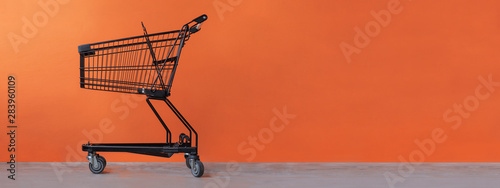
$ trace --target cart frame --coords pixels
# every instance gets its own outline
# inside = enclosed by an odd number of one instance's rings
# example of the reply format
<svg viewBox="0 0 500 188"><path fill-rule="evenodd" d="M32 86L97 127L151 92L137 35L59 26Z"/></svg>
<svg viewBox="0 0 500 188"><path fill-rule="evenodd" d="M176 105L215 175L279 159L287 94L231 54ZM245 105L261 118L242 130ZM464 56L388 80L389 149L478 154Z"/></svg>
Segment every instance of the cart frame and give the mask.
<svg viewBox="0 0 500 188"><path fill-rule="evenodd" d="M97 152L124 152L168 158L177 153L184 153L187 166L195 177L201 177L204 171L204 167L198 156L198 145L199 135L167 97L170 96L172 84L182 49L192 34L198 32L202 23L208 18L205 14L183 25L180 30L149 34L143 24L144 35L77 46L80 56L80 87L87 89L147 95L146 102L153 112L165 130L166 134L166 143L88 143L82 145L82 150L88 152L89 168L93 173L98 174L102 172L106 165L106 160ZM172 142L172 133L151 102L151 100L163 101L182 123L190 134L180 133L178 142ZM191 142L194 135L194 144Z"/></svg>

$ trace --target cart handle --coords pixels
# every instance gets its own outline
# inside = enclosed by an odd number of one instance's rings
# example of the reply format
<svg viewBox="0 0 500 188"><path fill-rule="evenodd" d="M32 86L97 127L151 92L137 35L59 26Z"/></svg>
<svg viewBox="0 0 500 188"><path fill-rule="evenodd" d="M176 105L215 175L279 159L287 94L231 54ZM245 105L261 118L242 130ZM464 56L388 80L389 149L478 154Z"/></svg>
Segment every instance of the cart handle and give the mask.
<svg viewBox="0 0 500 188"><path fill-rule="evenodd" d="M202 15L194 19L190 22L187 24L185 25L188 25L193 22L194 22L198 23L194 25L189 28L189 32L192 34L198 32L201 28L202 23L208 19L208 16L205 14Z"/></svg>
<svg viewBox="0 0 500 188"><path fill-rule="evenodd" d="M208 18L206 14L204 14L192 20L191 22L197 22L199 24L207 20L207 18Z"/></svg>

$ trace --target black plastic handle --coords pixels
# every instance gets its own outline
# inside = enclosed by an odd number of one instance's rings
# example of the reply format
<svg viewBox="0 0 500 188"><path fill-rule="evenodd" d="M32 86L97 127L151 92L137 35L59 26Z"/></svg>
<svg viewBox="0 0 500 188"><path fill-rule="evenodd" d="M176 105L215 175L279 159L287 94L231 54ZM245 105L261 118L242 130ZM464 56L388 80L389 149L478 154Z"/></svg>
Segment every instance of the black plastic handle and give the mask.
<svg viewBox="0 0 500 188"><path fill-rule="evenodd" d="M203 15L202 15L194 19L193 18L193 22L201 23L207 20L208 18L209 17L205 14Z"/></svg>

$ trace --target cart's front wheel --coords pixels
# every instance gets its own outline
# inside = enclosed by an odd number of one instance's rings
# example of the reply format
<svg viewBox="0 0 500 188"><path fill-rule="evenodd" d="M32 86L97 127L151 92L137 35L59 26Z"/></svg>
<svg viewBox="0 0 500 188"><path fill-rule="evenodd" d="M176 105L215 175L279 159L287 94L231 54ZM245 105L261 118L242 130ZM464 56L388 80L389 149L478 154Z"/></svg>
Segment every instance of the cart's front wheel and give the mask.
<svg viewBox="0 0 500 188"><path fill-rule="evenodd" d="M96 174L100 174L104 169L106 165L106 161L103 156L98 156L96 159L96 160L95 164L89 163L89 168L92 173Z"/></svg>
<svg viewBox="0 0 500 188"><path fill-rule="evenodd" d="M201 177L202 176L204 172L204 168L203 163L199 160L195 160L194 164L191 168L191 173L192 171L193 176L197 177Z"/></svg>

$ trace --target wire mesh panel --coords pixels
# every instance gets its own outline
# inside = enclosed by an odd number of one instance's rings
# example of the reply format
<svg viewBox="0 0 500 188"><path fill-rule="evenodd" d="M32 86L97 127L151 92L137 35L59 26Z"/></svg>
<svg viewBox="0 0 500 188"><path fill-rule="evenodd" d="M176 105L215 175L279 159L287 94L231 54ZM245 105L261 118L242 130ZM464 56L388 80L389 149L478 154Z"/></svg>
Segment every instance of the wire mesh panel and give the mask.
<svg viewBox="0 0 500 188"><path fill-rule="evenodd" d="M170 89L175 70L183 43L186 38L187 31L185 29L153 34L147 34L146 29L144 36L139 36L115 40L84 45L79 46L80 58L80 87L88 89L118 92L129 93L144 94L164 96L169 94Z"/></svg>

